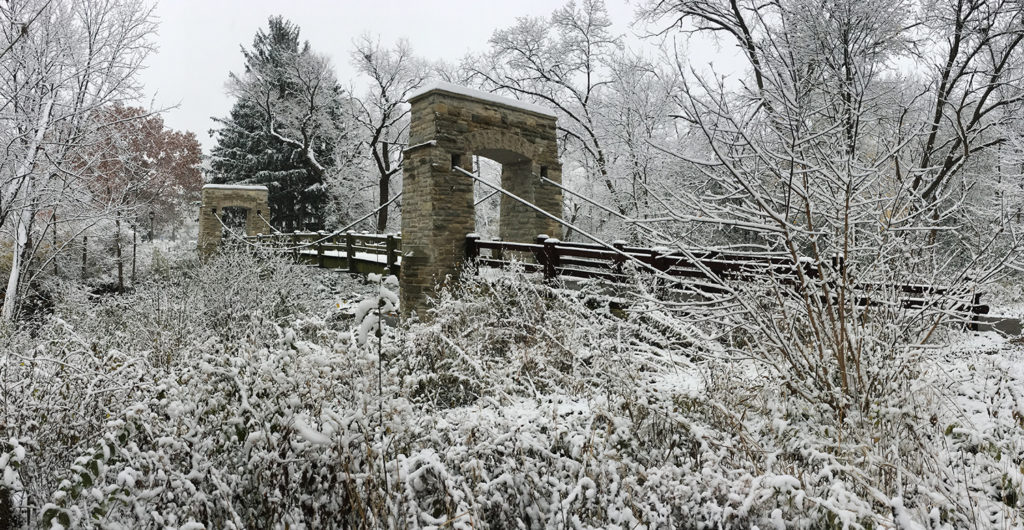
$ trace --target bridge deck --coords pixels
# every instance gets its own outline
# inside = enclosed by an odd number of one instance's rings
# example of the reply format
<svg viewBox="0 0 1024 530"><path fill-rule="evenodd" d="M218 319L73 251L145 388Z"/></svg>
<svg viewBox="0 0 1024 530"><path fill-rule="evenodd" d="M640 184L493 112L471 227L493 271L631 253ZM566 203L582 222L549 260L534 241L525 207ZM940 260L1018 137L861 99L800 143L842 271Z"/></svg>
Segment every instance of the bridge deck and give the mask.
<svg viewBox="0 0 1024 530"><path fill-rule="evenodd" d="M632 247L617 243L612 248L594 244L563 242L545 237L529 244L483 240L473 233L466 238L466 259L480 267L501 268L518 261L528 272L541 273L545 279L564 278L590 279L613 283L627 283L632 276L630 270L649 272L666 279L666 286L698 295L713 296L728 292L727 283L772 280L798 293L812 284L838 278L844 266L841 260L833 260L820 270L809 260L794 261L784 254L775 254ZM395 235L355 234L294 233L252 236L244 238L252 244L291 253L297 260L327 268L344 268L354 273L399 274L401 269L401 238ZM945 286L923 284L887 285L860 282L856 286L856 303L875 304L879 294L893 291L904 307L936 306L973 316L972 321L989 312L988 306L980 302L981 293L962 287L954 289Z"/></svg>

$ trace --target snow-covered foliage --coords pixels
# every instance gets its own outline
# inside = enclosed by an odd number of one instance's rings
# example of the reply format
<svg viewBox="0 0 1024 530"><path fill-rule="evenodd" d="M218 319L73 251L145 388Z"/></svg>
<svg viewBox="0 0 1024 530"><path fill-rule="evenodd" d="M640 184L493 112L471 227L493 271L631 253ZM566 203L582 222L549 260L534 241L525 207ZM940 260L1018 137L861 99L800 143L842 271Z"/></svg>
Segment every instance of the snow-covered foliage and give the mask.
<svg viewBox="0 0 1024 530"><path fill-rule="evenodd" d="M275 335L271 322L286 323L289 317L304 308L302 277L290 273L292 266L274 259L259 260L242 254L228 254L201 268L193 263L158 272L154 281L141 285L131 295L96 297L65 283L63 298L54 301L55 312L41 324L1 337L3 362L0 366L0 387L4 417L0 439L14 438L33 455L18 470L29 500L47 499L60 480L53 470L69 467L76 453L94 445L108 418L144 395L149 395L162 374L207 348L208 342L261 341Z"/></svg>
<svg viewBox="0 0 1024 530"><path fill-rule="evenodd" d="M136 76L151 49L156 20L151 7L141 0L32 0L0 3L0 17L16 30L0 34L0 142L7 146L0 156L0 266L7 276L1 312L4 321L13 322L18 316L22 293L31 283L36 263L68 249L56 240L49 244L58 220L64 244L82 233L65 234L87 229L94 219L106 217L117 207L107 201L98 201L86 183L94 180L90 170L100 165L88 152L106 138L120 136L136 119L101 117L114 104L130 100L141 92Z"/></svg>
<svg viewBox="0 0 1024 530"><path fill-rule="evenodd" d="M11 336L1 365L5 420L0 447L4 492L19 524L72 528L327 528L331 527L476 528L901 528L1024 527L1024 352L1014 346L968 338L958 347L938 349L919 363L907 395L894 395L870 408L870 414L837 420L827 407L794 397L777 374L748 359L731 358L679 318L633 300L631 311L608 306L592 293L556 289L516 275L469 282L457 292L445 291L430 322L381 327L381 342L357 340L376 331L364 323L393 302L385 281L338 285L339 275L228 253L206 265L185 264L131 295L88 300L69 295L52 318L32 332ZM335 299L357 288L369 302L352 321L341 314Z"/></svg>

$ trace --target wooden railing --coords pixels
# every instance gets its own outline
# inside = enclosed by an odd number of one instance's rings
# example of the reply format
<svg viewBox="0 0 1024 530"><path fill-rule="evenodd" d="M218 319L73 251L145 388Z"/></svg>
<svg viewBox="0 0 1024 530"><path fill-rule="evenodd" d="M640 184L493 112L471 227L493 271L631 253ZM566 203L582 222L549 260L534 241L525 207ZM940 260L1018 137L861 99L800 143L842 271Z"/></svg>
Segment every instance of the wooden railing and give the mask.
<svg viewBox="0 0 1024 530"><path fill-rule="evenodd" d="M264 248L278 249L291 253L296 259L327 268L345 268L354 273L381 273L398 275L400 271L401 236L390 234L386 235L348 232L341 234L333 234L325 232L298 232L294 233L263 234L252 236L245 236L245 240Z"/></svg>
<svg viewBox="0 0 1024 530"><path fill-rule="evenodd" d="M767 279L800 290L823 275L810 260L796 263L788 255L776 254L706 251L683 252L664 248L632 247L620 242L613 243L614 251L603 245L561 242L543 235L537 237L535 243L514 243L497 240L484 240L471 233L466 240L467 259L478 266L505 268L513 261L513 256L527 272L540 272L548 280L560 277L590 278L613 282L627 282L631 276L625 270L627 262L633 262L639 272L656 270L669 276L688 279L686 289L712 295L726 292L721 280L759 281ZM920 307L942 300L946 309L976 315L988 314L990 308L981 302L982 292L956 292L945 286L875 284L862 282L854 285L854 300L861 305L872 305L876 303L872 294L895 289L903 306L909 308ZM828 264L835 279L842 275L843 260L834 259Z"/></svg>
<svg viewBox="0 0 1024 530"><path fill-rule="evenodd" d="M664 248L633 247L621 242L612 243L613 249L597 244L563 242L540 234L533 243L506 242L499 240L485 240L474 234L466 236L466 258L472 267L504 268L516 261L525 271L541 273L546 280L562 277L597 279L617 283L626 283L632 277L627 268L634 267L640 272L655 270L672 277L685 278L686 290L710 295L721 294L727 290L722 281L762 281L768 279L799 291L823 275L810 260L796 263L786 254L701 251L686 252ZM358 233L331 234L324 232L298 232L245 236L246 241L263 248L274 248L291 253L296 259L328 268L345 268L354 273L381 273L398 275L401 267L401 236ZM899 285L860 282L854 285L856 304L875 305L873 294L895 289L903 306L909 308L920 307L940 301L946 309L976 315L988 314L990 308L981 302L982 292L956 292L945 286L905 284ZM831 268L830 278L842 276L843 261L836 259L826 265Z"/></svg>

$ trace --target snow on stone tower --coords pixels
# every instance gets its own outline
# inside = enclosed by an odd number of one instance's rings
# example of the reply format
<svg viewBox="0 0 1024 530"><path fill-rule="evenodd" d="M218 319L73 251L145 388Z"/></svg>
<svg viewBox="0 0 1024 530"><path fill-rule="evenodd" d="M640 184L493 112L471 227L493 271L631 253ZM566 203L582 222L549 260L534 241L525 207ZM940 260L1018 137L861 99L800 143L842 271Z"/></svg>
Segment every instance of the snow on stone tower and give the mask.
<svg viewBox="0 0 1024 530"><path fill-rule="evenodd" d="M404 315L423 311L435 285L459 274L465 255L465 235L475 231L475 216L473 200L473 180L452 171L454 165L472 172L472 155L479 155L502 164L501 187L557 216L562 217L562 194L558 187L542 181L542 176L561 184L561 166L557 157L556 114L547 108L438 81L409 96L411 115L409 146L404 153L403 174L401 305ZM504 195L500 203L499 236L506 241L531 242L542 232L557 237L563 232L557 223Z"/></svg>

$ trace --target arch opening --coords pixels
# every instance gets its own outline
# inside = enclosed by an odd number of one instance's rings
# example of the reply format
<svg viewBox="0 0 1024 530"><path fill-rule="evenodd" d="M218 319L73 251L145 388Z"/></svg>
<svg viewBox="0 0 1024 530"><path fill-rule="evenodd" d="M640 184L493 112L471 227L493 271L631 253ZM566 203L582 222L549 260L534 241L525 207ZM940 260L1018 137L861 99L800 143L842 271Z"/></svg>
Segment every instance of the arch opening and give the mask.
<svg viewBox="0 0 1024 530"><path fill-rule="evenodd" d="M475 232L485 239L501 238L499 226L501 194L486 185L476 182L474 186L474 194ZM495 160L478 155L474 160L474 172L481 178L495 185L501 185L501 175L502 165Z"/></svg>
<svg viewBox="0 0 1024 530"><path fill-rule="evenodd" d="M474 186L475 232L485 238L498 238L505 241L532 242L548 225L548 219L525 204L503 193L495 193L494 189L475 181ZM480 149L474 153L474 171L482 178L525 201L535 204L538 197L538 169L533 160L523 154L507 150ZM485 201L476 204L487 196Z"/></svg>
<svg viewBox="0 0 1024 530"><path fill-rule="evenodd" d="M233 234L244 234L249 215L255 215L250 209L243 206L224 206L218 209L217 213L220 219L222 232L222 239L232 237Z"/></svg>

